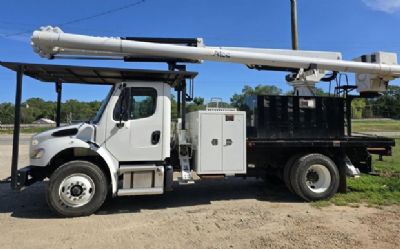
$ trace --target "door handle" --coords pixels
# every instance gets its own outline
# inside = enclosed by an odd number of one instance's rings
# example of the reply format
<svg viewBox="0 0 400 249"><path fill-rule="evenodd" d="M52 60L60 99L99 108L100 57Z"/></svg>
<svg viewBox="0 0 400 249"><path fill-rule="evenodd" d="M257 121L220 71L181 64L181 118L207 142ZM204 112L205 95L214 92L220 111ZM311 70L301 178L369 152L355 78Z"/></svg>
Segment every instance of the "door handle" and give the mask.
<svg viewBox="0 0 400 249"><path fill-rule="evenodd" d="M160 140L161 132L159 131L154 131L151 136L151 141L152 145L154 145L158 144Z"/></svg>
<svg viewBox="0 0 400 249"><path fill-rule="evenodd" d="M234 142L230 139L226 139L226 143L225 146L231 146L233 143Z"/></svg>

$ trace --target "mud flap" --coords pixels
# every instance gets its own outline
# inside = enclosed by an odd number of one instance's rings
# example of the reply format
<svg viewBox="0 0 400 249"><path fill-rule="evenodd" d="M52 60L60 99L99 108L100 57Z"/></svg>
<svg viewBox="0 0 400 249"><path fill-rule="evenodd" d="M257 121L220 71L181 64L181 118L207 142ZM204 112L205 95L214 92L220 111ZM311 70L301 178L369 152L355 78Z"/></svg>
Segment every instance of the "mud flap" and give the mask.
<svg viewBox="0 0 400 249"><path fill-rule="evenodd" d="M173 167L168 165L168 166L165 167L165 191L172 191L173 189Z"/></svg>
<svg viewBox="0 0 400 249"><path fill-rule="evenodd" d="M338 192L341 193L347 193L347 182L346 167L345 162L344 164L343 160L342 160L339 166L339 178L340 176L339 183L339 187Z"/></svg>

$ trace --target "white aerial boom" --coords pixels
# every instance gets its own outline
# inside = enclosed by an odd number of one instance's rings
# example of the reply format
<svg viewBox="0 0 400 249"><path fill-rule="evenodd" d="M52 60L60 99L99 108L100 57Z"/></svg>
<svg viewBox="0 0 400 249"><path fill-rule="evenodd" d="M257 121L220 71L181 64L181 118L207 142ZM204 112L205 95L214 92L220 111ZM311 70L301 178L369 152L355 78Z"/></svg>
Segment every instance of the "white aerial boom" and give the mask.
<svg viewBox="0 0 400 249"><path fill-rule="evenodd" d="M292 85L302 94L309 94L309 88L324 79L329 72L347 72L356 73L356 80L358 91L365 94L386 91L389 81L400 77L400 67L397 63L397 54L380 52L358 58L351 61L342 60L341 53L333 52L307 51L282 50L235 47L210 47L204 45L202 39L197 39L197 46L187 46L130 40L110 37L97 37L64 33L60 28L45 27L33 33L32 44L34 51L43 57L52 58L58 55L71 56L103 56L117 58L144 56L161 58L182 59L197 61L203 60L244 64L252 68L260 68L295 72L287 76L288 83Z"/></svg>

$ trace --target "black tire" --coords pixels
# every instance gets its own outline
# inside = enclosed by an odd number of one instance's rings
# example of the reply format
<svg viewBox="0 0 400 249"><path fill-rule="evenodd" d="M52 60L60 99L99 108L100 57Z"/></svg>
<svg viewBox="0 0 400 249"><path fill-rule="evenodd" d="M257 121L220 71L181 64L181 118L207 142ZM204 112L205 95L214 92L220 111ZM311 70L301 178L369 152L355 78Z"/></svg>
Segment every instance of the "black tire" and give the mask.
<svg viewBox="0 0 400 249"><path fill-rule="evenodd" d="M72 217L87 216L92 214L100 208L106 199L108 191L108 181L103 171L99 167L92 163L87 161L71 161L64 164L55 170L51 176L50 179L46 195L47 202L52 211L58 215L64 217ZM86 184L84 187L80 187L79 182L71 188L70 190L65 190L64 184L69 180L76 176L90 179L86 181L94 188L86 189ZM73 202L82 197L89 198L84 195L90 196L90 199L85 204L68 203L68 201ZM73 197L73 187L76 187L77 191ZM66 194L70 194L69 200L67 199ZM80 196L75 195L79 194L80 190ZM80 206L74 206L76 205L82 205Z"/></svg>
<svg viewBox="0 0 400 249"><path fill-rule="evenodd" d="M295 193L291 184L290 175L290 173L294 163L299 159L301 155L295 155L291 157L290 158L286 163L283 169L283 177L282 177L284 182L286 186L289 190L290 192Z"/></svg>
<svg viewBox="0 0 400 249"><path fill-rule="evenodd" d="M338 192L339 185L340 181L340 177L338 169L334 162L328 157L324 155L320 154L308 154L298 159L293 165L291 169L290 176L291 185L295 193L302 198L307 201L314 201L328 199ZM327 185L320 188L313 186L313 182ZM321 183L320 179L326 179L330 178L331 179L324 182L326 183ZM313 170L315 167L322 172L318 173L317 171ZM309 181L311 186L307 186L307 178ZM313 177L314 177L314 182L309 180ZM308 174L315 174L312 176Z"/></svg>

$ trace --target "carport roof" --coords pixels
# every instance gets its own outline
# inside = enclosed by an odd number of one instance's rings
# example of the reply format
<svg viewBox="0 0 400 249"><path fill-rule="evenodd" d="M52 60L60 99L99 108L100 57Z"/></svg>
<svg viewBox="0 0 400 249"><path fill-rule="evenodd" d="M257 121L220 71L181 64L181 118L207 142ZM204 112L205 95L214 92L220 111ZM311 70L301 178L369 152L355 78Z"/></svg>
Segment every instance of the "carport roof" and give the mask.
<svg viewBox="0 0 400 249"><path fill-rule="evenodd" d="M49 82L91 84L104 84L111 85L119 82L134 81L160 81L174 85L178 82L184 79L192 79L197 76L197 72L179 71L147 70L141 69L112 68L104 67L88 67L84 66L62 65L40 64L36 64L16 62L4 62L0 61L0 65L16 72L23 66L23 74L43 82Z"/></svg>

